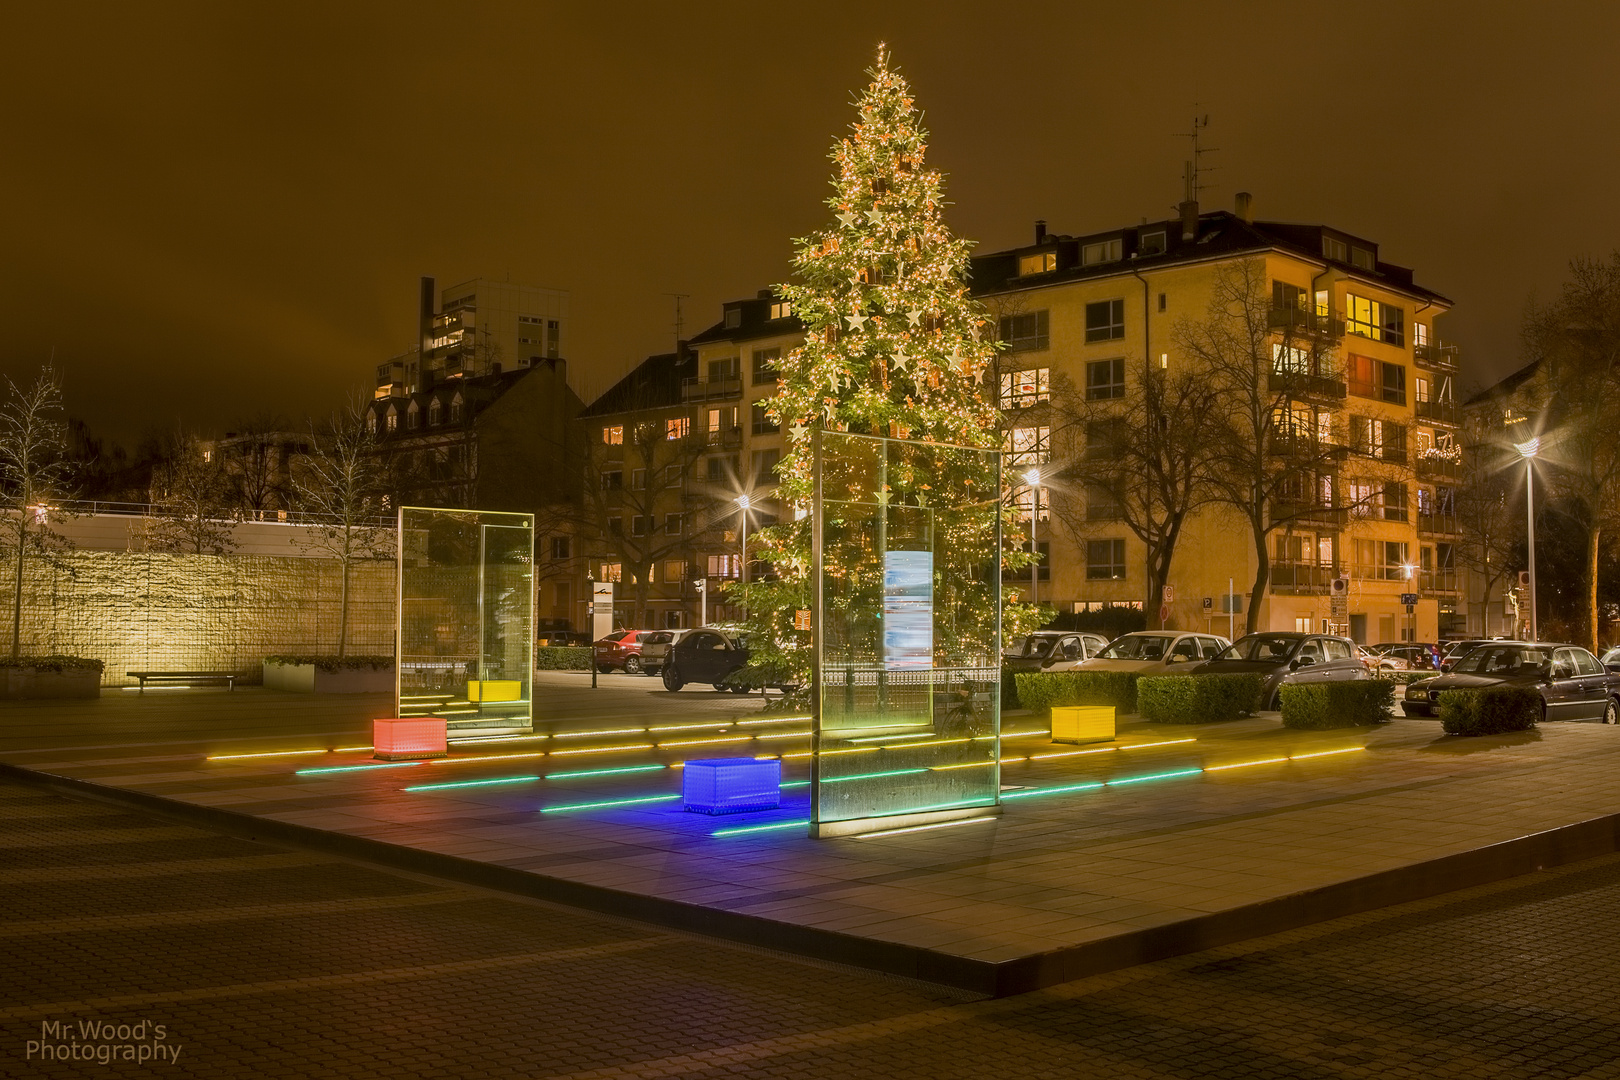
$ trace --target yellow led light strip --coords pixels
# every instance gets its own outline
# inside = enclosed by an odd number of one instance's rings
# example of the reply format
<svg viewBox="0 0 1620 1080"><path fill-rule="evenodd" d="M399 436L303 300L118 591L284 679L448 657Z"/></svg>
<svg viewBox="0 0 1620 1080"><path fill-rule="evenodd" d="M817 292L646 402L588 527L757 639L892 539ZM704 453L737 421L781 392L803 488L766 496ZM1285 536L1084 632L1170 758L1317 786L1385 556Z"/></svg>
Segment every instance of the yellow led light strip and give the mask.
<svg viewBox="0 0 1620 1080"><path fill-rule="evenodd" d="M670 742L665 742L657 744L658 749L677 747L731 743L753 740L754 736L745 734L742 735L693 740L685 740Z"/></svg>
<svg viewBox="0 0 1620 1080"><path fill-rule="evenodd" d="M635 750L648 750L655 749L654 744L628 744L619 746L599 747L585 747L550 751L554 755L563 755L612 752Z"/></svg>
<svg viewBox="0 0 1620 1080"><path fill-rule="evenodd" d="M1204 766L1204 772L1211 772L1260 765L1286 762L1291 759L1285 757L1266 759L1248 762L1214 766Z"/></svg>

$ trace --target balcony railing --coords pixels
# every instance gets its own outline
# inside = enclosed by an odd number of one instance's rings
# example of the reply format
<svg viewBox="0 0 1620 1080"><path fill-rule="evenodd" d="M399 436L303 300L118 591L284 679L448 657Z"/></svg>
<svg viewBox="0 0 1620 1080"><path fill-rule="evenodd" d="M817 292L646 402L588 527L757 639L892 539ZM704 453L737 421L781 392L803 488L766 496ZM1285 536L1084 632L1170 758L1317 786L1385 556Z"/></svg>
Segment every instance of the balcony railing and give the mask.
<svg viewBox="0 0 1620 1080"><path fill-rule="evenodd" d="M733 375L714 378L685 378L682 383L682 396L684 401L705 400L734 397L740 397L743 385L740 376Z"/></svg>
<svg viewBox="0 0 1620 1080"><path fill-rule="evenodd" d="M1274 393L1286 393L1302 399L1341 400L1346 397L1347 389L1345 381L1342 376L1303 373L1273 370L1268 377L1268 390Z"/></svg>
<svg viewBox="0 0 1620 1080"><path fill-rule="evenodd" d="M1312 562L1280 560L1271 564L1271 587L1275 592L1299 594L1304 593L1325 594L1329 592L1331 583L1338 575L1336 568Z"/></svg>
<svg viewBox="0 0 1620 1080"><path fill-rule="evenodd" d="M1460 423L1458 407L1454 401L1418 401L1413 404L1416 418L1427 420L1431 422L1454 426Z"/></svg>
<svg viewBox="0 0 1620 1080"><path fill-rule="evenodd" d="M1417 367L1449 374L1457 372L1460 366L1457 345L1445 345L1439 342L1421 342L1414 345L1414 359Z"/></svg>
<svg viewBox="0 0 1620 1080"><path fill-rule="evenodd" d="M1345 331L1345 321L1341 314L1332 314L1295 306L1271 307L1268 312L1268 325L1270 329L1300 334L1319 335L1334 339L1343 338Z"/></svg>
<svg viewBox="0 0 1620 1080"><path fill-rule="evenodd" d="M1415 471L1420 478L1439 478L1456 479L1460 474L1460 462L1453 458L1431 454L1427 456L1419 454L1415 463Z"/></svg>
<svg viewBox="0 0 1620 1080"><path fill-rule="evenodd" d="M733 448L741 446L742 436L742 430L740 425L707 432L707 445L716 447Z"/></svg>
<svg viewBox="0 0 1620 1080"><path fill-rule="evenodd" d="M1419 513L1417 520L1419 534L1455 535L1459 533L1459 529L1456 516L1452 514Z"/></svg>
<svg viewBox="0 0 1620 1080"><path fill-rule="evenodd" d="M1320 505L1316 503L1303 504L1279 501L1272 503L1272 515L1274 522L1291 519L1302 522L1343 525L1348 521L1349 513L1347 508Z"/></svg>
<svg viewBox="0 0 1620 1080"><path fill-rule="evenodd" d="M1459 592L1458 574L1454 569L1420 570L1419 579L1420 586L1423 592Z"/></svg>

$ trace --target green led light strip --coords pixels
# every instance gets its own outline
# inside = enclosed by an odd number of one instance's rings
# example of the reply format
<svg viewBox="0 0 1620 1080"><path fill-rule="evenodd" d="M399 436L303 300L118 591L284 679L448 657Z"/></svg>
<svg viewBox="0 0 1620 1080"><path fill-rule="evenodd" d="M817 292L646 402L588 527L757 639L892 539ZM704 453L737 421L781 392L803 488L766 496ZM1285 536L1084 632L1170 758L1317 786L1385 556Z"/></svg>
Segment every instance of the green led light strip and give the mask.
<svg viewBox="0 0 1620 1080"><path fill-rule="evenodd" d="M389 763L375 763L347 766L322 767L296 770L295 775L300 776L347 772L363 770L374 770L427 765L428 761L409 761Z"/></svg>
<svg viewBox="0 0 1620 1080"><path fill-rule="evenodd" d="M895 770L835 777L824 777L820 782L825 783L843 782L924 773L930 771L925 768L913 768L907 769Z"/></svg>
<svg viewBox="0 0 1620 1080"><path fill-rule="evenodd" d="M746 826L717 830L709 835L716 837L730 836L750 833L808 827L811 822L807 819L763 825Z"/></svg>
<svg viewBox="0 0 1620 1080"><path fill-rule="evenodd" d="M453 782L448 782L409 786L402 789L407 792L418 792L457 788L503 785L534 782L542 778L538 775Z"/></svg>
<svg viewBox="0 0 1620 1080"><path fill-rule="evenodd" d="M599 802L568 804L540 808L539 813L552 813L579 810L643 804L680 799L681 795L677 793L655 796L621 800L614 800Z"/></svg>
<svg viewBox="0 0 1620 1080"><path fill-rule="evenodd" d="M657 764L617 768L592 770L584 770L545 774L546 780L569 779L583 777L644 772L665 770L668 766Z"/></svg>

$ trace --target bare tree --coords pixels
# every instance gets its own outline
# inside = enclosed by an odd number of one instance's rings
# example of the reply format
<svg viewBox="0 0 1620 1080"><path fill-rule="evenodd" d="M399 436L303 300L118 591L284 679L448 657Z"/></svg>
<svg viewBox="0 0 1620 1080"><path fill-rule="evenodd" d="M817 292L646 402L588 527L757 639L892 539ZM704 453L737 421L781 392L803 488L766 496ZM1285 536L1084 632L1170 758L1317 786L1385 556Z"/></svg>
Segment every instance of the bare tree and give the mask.
<svg viewBox="0 0 1620 1080"><path fill-rule="evenodd" d="M1601 546L1605 535L1620 529L1620 423L1620 254L1618 250L1606 260L1585 257L1572 260L1569 278L1554 301L1528 309L1523 337L1530 355L1542 368L1539 384L1544 396L1536 423L1547 446L1541 458L1548 466L1544 473L1558 499L1581 506L1589 523L1586 539L1586 615L1588 646L1598 649L1600 609L1598 595Z"/></svg>
<svg viewBox="0 0 1620 1080"><path fill-rule="evenodd" d="M671 423L691 424L688 417L636 421L633 413L623 428L622 456L614 451L620 448L594 442L587 460L582 532L599 556L617 563L634 588L635 619L639 624L645 621L653 567L663 561L692 556L695 548L718 534L725 524L725 512L730 509L712 494L707 483L696 476L696 466L707 447L701 434Z"/></svg>
<svg viewBox="0 0 1620 1080"><path fill-rule="evenodd" d="M1492 592L1518 569L1523 556L1525 521L1515 496L1522 470L1513 468L1519 457L1506 446L1499 424L1481 423L1477 413L1466 420L1461 477L1457 489L1457 521L1460 539L1456 549L1458 560L1479 579L1484 609L1488 612ZM1489 635L1488 614L1482 628Z"/></svg>
<svg viewBox="0 0 1620 1080"><path fill-rule="evenodd" d="M1209 477L1218 501L1233 507L1247 524L1256 558L1256 574L1250 590L1245 632L1253 633L1272 579L1271 537L1301 525L1343 526L1352 511L1365 511L1382 500L1382 491L1347 489L1337 478L1348 440L1335 410L1343 404L1344 384L1332 343L1331 312L1317 311L1305 291L1270 287L1262 260L1252 259L1230 266L1219 273L1205 319L1179 322L1174 332L1176 343L1215 390Z"/></svg>
<svg viewBox="0 0 1620 1080"><path fill-rule="evenodd" d="M290 425L286 418L270 412L258 412L238 423L228 452L220 463L228 475L234 504L245 516L261 520L266 512L285 509L290 501L290 459L296 448L285 436Z"/></svg>
<svg viewBox="0 0 1620 1080"><path fill-rule="evenodd" d="M157 512L146 522L146 543L150 550L199 554L223 555L236 548L231 510L229 480L216 455L204 447L195 433L179 429L168 442L164 459L155 472L153 500Z"/></svg>
<svg viewBox="0 0 1620 1080"><path fill-rule="evenodd" d="M351 573L356 562L385 558L392 554L393 532L382 517L387 511L383 469L376 458L364 408L358 401L320 426L311 425L311 453L294 470L293 485L299 508L313 517L292 540L301 550L336 560L340 573L340 602L337 656L346 655Z"/></svg>
<svg viewBox="0 0 1620 1080"><path fill-rule="evenodd" d="M31 386L25 389L6 379L10 399L0 413L0 506L6 511L0 519L0 540L14 556L13 604L11 658L17 660L21 653L21 615L25 564L29 556L46 557L71 543L51 529L52 501L64 497L70 477L60 379L56 371L45 366Z"/></svg>
<svg viewBox="0 0 1620 1080"><path fill-rule="evenodd" d="M1055 474L1061 491L1053 497L1053 509L1068 532L1081 542L1101 524L1121 522L1147 547L1145 610L1153 610L1168 583L1176 547L1188 516L1214 499L1217 491L1211 480L1216 392L1213 382L1195 363L1179 363L1175 369L1159 368L1145 358L1139 384L1120 398L1078 385L1064 376L1053 381L1053 412L1059 424L1053 440L1065 451ZM1083 501L1064 496L1063 492L1084 493Z"/></svg>

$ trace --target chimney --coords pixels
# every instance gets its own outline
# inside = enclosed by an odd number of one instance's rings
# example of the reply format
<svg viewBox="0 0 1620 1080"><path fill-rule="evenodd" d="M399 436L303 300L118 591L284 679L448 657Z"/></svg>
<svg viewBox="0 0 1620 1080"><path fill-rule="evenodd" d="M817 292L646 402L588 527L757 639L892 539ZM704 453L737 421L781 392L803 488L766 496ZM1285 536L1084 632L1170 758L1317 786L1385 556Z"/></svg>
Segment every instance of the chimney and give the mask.
<svg viewBox="0 0 1620 1080"><path fill-rule="evenodd" d="M1235 215L1246 224L1253 224L1252 195L1248 192L1237 192L1235 199Z"/></svg>
<svg viewBox="0 0 1620 1080"><path fill-rule="evenodd" d="M1180 203L1178 207L1181 219L1182 227L1181 239L1183 243L1193 242L1197 236L1199 216L1199 203L1195 200L1188 200Z"/></svg>
<svg viewBox="0 0 1620 1080"><path fill-rule="evenodd" d="M420 302L419 315L425 321L430 321L435 312L436 303L435 301L436 283L434 278L430 276L423 276L420 280Z"/></svg>
<svg viewBox="0 0 1620 1080"><path fill-rule="evenodd" d="M1039 245L1044 243L1047 235L1046 222L1044 219L1038 219L1035 224L1035 244Z"/></svg>
<svg viewBox="0 0 1620 1080"><path fill-rule="evenodd" d="M435 279L430 276L422 276L420 280L419 305L419 328L418 343L421 357L425 358L431 350L432 332L432 323L436 305L435 299L436 287Z"/></svg>

